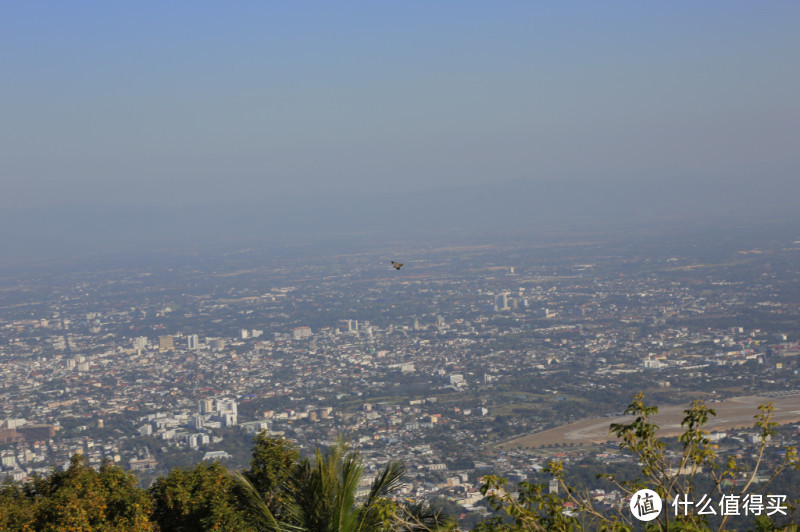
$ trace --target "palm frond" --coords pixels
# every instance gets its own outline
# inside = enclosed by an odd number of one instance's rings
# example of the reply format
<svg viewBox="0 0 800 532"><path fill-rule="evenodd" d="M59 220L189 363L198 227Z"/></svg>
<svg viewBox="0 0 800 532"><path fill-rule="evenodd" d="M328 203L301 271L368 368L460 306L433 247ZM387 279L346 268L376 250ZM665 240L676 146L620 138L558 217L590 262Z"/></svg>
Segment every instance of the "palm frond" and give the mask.
<svg viewBox="0 0 800 532"><path fill-rule="evenodd" d="M447 516L440 510L435 510L426 500L412 504L401 505L397 514L398 527L395 529L406 532L431 532L455 530L456 522Z"/></svg>
<svg viewBox="0 0 800 532"><path fill-rule="evenodd" d="M238 471L231 473L232 477L237 485L240 487L244 496L243 501L247 508L252 512L254 519L254 524L261 530L268 532L303 532L303 528L278 520L271 511L267 502L247 477Z"/></svg>
<svg viewBox="0 0 800 532"><path fill-rule="evenodd" d="M393 461L388 463L384 469L377 475L373 483L365 505L368 506L376 499L390 494L398 489L402 483L402 477L405 473L406 469L404 463L397 461Z"/></svg>
<svg viewBox="0 0 800 532"><path fill-rule="evenodd" d="M357 452L351 452L346 455L341 463L341 467L338 486L336 507L338 516L338 531L351 531L356 524L358 513L355 508L355 495L361 478L363 473L363 464Z"/></svg>
<svg viewBox="0 0 800 532"><path fill-rule="evenodd" d="M405 467L402 462L394 461L388 464L375 478L366 500L359 510L358 515L358 523L355 529L360 531L364 529L375 516L376 506L379 500L399 488L402 476L405 471Z"/></svg>

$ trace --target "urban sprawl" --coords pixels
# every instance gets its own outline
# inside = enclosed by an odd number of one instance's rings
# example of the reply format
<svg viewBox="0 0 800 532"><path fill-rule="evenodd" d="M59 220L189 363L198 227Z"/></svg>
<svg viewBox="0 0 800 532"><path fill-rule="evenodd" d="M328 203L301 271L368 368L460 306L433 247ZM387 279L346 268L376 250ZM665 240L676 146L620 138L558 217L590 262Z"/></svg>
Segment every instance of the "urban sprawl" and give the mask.
<svg viewBox="0 0 800 532"><path fill-rule="evenodd" d="M639 235L623 238L600 234L579 238L476 242L384 245L378 251L296 248L201 250L130 262L71 269L50 263L4 269L0 283L0 474L17 481L64 465L74 453L82 453L92 465L109 459L136 473L144 485L169 469L215 459L233 468L248 464L254 434L264 431L286 437L307 453L342 436L362 452L369 473L398 458L408 466L403 494L420 499L446 500L465 517L486 515L486 505L479 489L483 474L499 474L513 481L548 478L541 471L553 458L563 461L568 472L588 462L609 466L633 461L612 438L599 441L518 439L585 419L621 415L635 392L644 392L650 405L685 405L698 398L712 406L731 397L785 397L799 388L800 244L795 239L710 231L678 237ZM758 436L751 424L710 432L722 454L747 455ZM592 488L597 503L617 507L624 495L610 486ZM785 424L769 445L790 444L798 435L800 417ZM401 270L392 269L390 259L405 263Z"/></svg>

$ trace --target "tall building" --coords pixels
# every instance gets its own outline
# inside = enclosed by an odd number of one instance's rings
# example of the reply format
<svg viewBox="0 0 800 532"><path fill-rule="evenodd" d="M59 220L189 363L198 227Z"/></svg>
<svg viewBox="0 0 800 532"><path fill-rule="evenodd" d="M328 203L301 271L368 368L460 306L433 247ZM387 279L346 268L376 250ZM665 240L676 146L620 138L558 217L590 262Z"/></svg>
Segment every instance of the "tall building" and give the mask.
<svg viewBox="0 0 800 532"><path fill-rule="evenodd" d="M293 339L300 339L307 338L312 336L312 331L310 327L297 327L293 329Z"/></svg>
<svg viewBox="0 0 800 532"><path fill-rule="evenodd" d="M147 337L141 336L143 337L137 337L132 340L133 348L137 350L141 350L146 348L148 344L148 340Z"/></svg>
<svg viewBox="0 0 800 532"><path fill-rule="evenodd" d="M216 406L217 412L224 426L228 427L237 425L237 404L235 399L220 399L216 401Z"/></svg>
<svg viewBox="0 0 800 532"><path fill-rule="evenodd" d="M358 331L359 327L358 320L343 319L339 321L339 329L343 332L354 332Z"/></svg>
<svg viewBox="0 0 800 532"><path fill-rule="evenodd" d="M506 292L499 294L495 298L494 310L497 311L509 310L508 301L508 296Z"/></svg>
<svg viewBox="0 0 800 532"><path fill-rule="evenodd" d="M170 336L159 336L159 351L164 352L174 350L174 337Z"/></svg>
<svg viewBox="0 0 800 532"><path fill-rule="evenodd" d="M187 439L189 447L193 449L197 449L201 445L207 443L208 435L203 433L198 433L194 434L190 434Z"/></svg>
<svg viewBox="0 0 800 532"><path fill-rule="evenodd" d="M226 398L224 399L220 399L216 401L216 409L218 413L231 413L236 414L238 413L237 404L235 399L230 399Z"/></svg>
<svg viewBox="0 0 800 532"><path fill-rule="evenodd" d="M197 349L199 344L199 342L198 335L194 334L193 335L189 335L187 338L187 347L190 349Z"/></svg>
<svg viewBox="0 0 800 532"><path fill-rule="evenodd" d="M200 414L207 414L215 411L215 406L213 398L206 398L199 401L198 405L198 409Z"/></svg>
<svg viewBox="0 0 800 532"><path fill-rule="evenodd" d="M212 350L216 351L220 351L224 349L225 347L225 343L224 339L214 339L209 342L209 344Z"/></svg>

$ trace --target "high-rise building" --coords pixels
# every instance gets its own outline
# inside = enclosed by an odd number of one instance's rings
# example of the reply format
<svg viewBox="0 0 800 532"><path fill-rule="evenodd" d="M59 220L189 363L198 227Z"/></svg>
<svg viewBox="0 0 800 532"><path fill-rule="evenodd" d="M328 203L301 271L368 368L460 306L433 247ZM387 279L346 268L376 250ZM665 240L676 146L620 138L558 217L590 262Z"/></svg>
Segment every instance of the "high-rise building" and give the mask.
<svg viewBox="0 0 800 532"><path fill-rule="evenodd" d="M222 424L225 427L231 427L237 425L237 415L233 413L225 413L220 415Z"/></svg>
<svg viewBox="0 0 800 532"><path fill-rule="evenodd" d="M215 406L213 398L206 398L199 401L198 408L200 414L205 414L210 413L215 411Z"/></svg>
<svg viewBox="0 0 800 532"><path fill-rule="evenodd" d="M499 294L495 297L494 310L498 311L509 310L508 301L508 296L506 292Z"/></svg>
<svg viewBox="0 0 800 532"><path fill-rule="evenodd" d="M358 320L346 319L342 319L344 320L340 320L340 330L344 332L355 332L359 330Z"/></svg>
<svg viewBox="0 0 800 532"><path fill-rule="evenodd" d="M216 401L216 408L217 412L221 414L226 413L230 413L237 414L238 410L236 401L233 399L224 398L226 399L220 399Z"/></svg>
<svg viewBox="0 0 800 532"><path fill-rule="evenodd" d="M199 342L198 335L194 334L193 335L189 335L187 338L187 347L190 349L197 349L199 344Z"/></svg>
<svg viewBox="0 0 800 532"><path fill-rule="evenodd" d="M225 343L224 339L214 339L209 342L209 344L212 350L216 351L220 351L224 349L225 347Z"/></svg>
<svg viewBox="0 0 800 532"><path fill-rule="evenodd" d="M159 351L164 352L174 350L174 337L170 336L159 336Z"/></svg>
<svg viewBox="0 0 800 532"><path fill-rule="evenodd" d="M228 427L237 425L237 404L235 399L220 399L216 401L216 406L217 412L224 426Z"/></svg>
<svg viewBox="0 0 800 532"><path fill-rule="evenodd" d="M148 344L148 340L147 337L141 336L143 337L138 337L134 338L132 342L133 348L137 350L141 350L146 348Z"/></svg>
<svg viewBox="0 0 800 532"><path fill-rule="evenodd" d="M190 448L195 449L202 445L208 444L210 440L208 435L204 433L194 433L196 434L191 434L186 438Z"/></svg>
<svg viewBox="0 0 800 532"><path fill-rule="evenodd" d="M293 339L300 339L307 338L312 336L312 331L310 327L297 327L293 329Z"/></svg>

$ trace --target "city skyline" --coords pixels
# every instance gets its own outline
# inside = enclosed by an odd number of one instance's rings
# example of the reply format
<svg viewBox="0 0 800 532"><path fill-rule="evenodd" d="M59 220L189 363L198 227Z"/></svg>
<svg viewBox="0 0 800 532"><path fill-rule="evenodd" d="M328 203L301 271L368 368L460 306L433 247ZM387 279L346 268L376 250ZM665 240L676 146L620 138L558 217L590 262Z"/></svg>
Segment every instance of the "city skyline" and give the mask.
<svg viewBox="0 0 800 532"><path fill-rule="evenodd" d="M743 228L726 226L637 231L606 227L584 235L571 230L555 236L534 232L498 239L494 233L454 239L435 238L392 243L405 264L398 271L369 240L344 251L334 246L311 254L297 243L286 243L286 251L253 247L222 250L163 250L120 264L71 269L56 261L34 262L21 271L0 270L0 474L21 482L81 453L92 466L108 460L136 474L142 486L176 468L220 459L231 470L247 466L257 432L287 438L306 456L344 434L365 459L367 479L389 460L401 459L408 468L403 494L418 500L447 502L465 530L489 514L480 487L487 474L500 474L514 482L550 480L542 469L555 457L570 475L598 466L623 476L639 463L608 431L609 424L631 421L622 414L636 392L645 392L649 403L659 406L660 437L675 437L688 404L701 399L717 412L705 426L721 458L749 455L760 440L752 419L759 405L772 402L777 428L768 445L794 445L800 430L800 354L798 291L800 237L790 227L778 232L768 225ZM585 477L595 501L612 510L625 501L625 492L592 474ZM795 497L797 472L781 475L771 493ZM781 456L769 451L764 466L774 468ZM735 478L744 482L751 471L744 461Z"/></svg>

